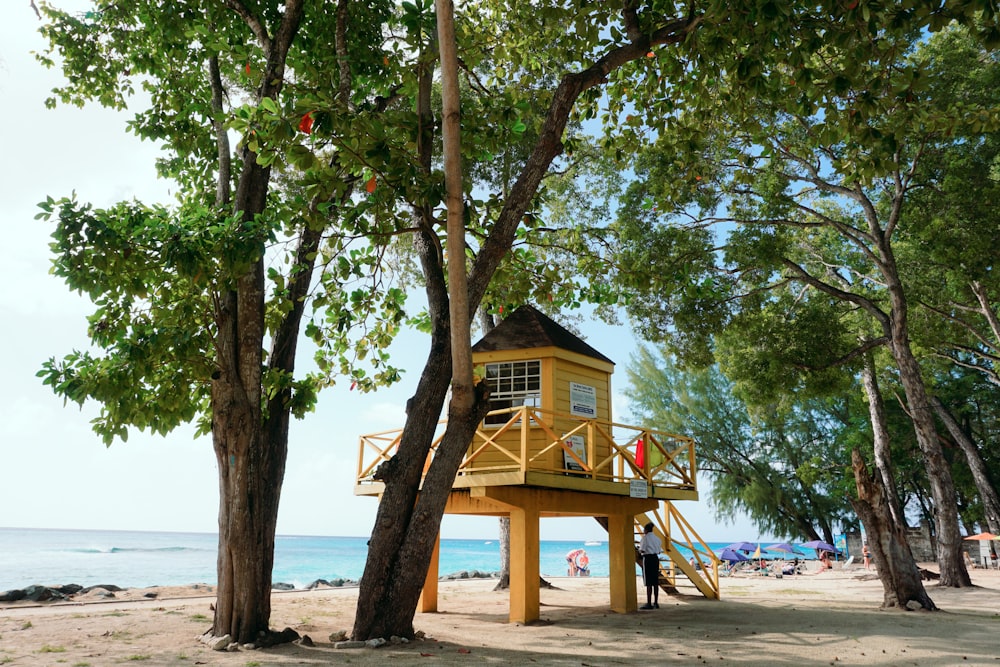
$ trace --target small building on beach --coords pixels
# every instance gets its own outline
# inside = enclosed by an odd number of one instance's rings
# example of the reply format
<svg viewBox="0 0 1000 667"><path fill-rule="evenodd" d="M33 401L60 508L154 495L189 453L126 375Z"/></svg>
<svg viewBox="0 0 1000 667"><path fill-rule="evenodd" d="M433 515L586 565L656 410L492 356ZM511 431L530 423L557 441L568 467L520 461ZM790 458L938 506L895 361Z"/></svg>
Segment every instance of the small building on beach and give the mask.
<svg viewBox="0 0 1000 667"><path fill-rule="evenodd" d="M637 610L636 544L645 524L652 521L665 547L660 583L666 591L676 591L679 576L707 597L719 598L718 573L716 557L676 508L675 502L698 499L694 441L689 437L613 422L611 380L615 362L530 305L518 308L472 347L477 376L489 384L492 406L467 451L452 487L445 513L510 517L510 622L529 622L539 618L539 521L547 517L593 516L608 532L610 606L617 613ZM378 496L382 484L373 478L376 468L394 454L402 430L361 436L356 494ZM435 555L426 577L420 611L437 610L437 559ZM695 554L694 564L677 549L682 546Z"/></svg>

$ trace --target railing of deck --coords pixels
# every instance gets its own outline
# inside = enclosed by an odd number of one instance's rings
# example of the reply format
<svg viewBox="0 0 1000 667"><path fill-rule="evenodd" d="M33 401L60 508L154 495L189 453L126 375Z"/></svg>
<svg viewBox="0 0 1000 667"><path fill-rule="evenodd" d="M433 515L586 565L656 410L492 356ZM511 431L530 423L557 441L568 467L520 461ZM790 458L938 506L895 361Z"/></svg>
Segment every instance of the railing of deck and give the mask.
<svg viewBox="0 0 1000 667"><path fill-rule="evenodd" d="M597 419L588 419L529 406L494 411L491 415L508 415L507 422L486 428L479 427L459 470L458 475L472 475L502 472L539 472L565 474L569 471L576 477L604 481L628 483L634 480L643 480L657 487L691 490L697 489L694 441L690 438L651 429ZM360 436L357 479L359 485L375 482L374 475L379 465L393 456L399 445L402 429ZM442 420L432 446L428 461L433 457L443 435ZM583 436L585 455L581 456L572 446L576 436ZM488 451L495 462L488 466L477 463ZM517 433L519 438L503 437L510 433ZM510 446L515 440L520 446Z"/></svg>

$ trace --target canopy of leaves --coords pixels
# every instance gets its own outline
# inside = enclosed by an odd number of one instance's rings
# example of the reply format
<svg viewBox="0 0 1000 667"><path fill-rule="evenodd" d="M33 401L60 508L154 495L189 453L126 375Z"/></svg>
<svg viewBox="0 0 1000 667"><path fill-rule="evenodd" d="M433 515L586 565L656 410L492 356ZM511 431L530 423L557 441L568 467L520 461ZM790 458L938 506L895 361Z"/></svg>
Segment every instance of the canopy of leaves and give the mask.
<svg viewBox="0 0 1000 667"><path fill-rule="evenodd" d="M850 486L849 449L853 429L866 430L866 413L863 406L844 400L803 399L788 395L782 405L751 410L735 395L733 385L714 367L693 371L681 371L667 354L654 354L649 348L642 348L627 367L630 389L626 392L638 417L660 429L690 434L698 443L699 470L711 479L711 502L720 518L731 518L744 511L762 532L795 538L831 537L834 527L840 525L850 514L848 490Z"/></svg>

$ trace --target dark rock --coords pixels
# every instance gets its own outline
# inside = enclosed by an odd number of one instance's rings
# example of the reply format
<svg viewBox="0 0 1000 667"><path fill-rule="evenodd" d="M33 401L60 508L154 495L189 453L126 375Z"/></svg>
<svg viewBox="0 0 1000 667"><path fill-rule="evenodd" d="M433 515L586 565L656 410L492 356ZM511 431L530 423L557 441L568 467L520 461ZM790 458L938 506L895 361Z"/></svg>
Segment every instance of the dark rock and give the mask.
<svg viewBox="0 0 1000 667"><path fill-rule="evenodd" d="M291 628L286 628L280 632L272 631L264 635L257 643L262 648L266 648L285 643L290 643L300 638L299 634Z"/></svg>
<svg viewBox="0 0 1000 667"><path fill-rule="evenodd" d="M286 591L291 590L295 590L294 585L288 583L280 582L276 582L272 584L272 590L284 590Z"/></svg>
<svg viewBox="0 0 1000 667"><path fill-rule="evenodd" d="M25 591L21 589L12 589L4 592L0 592L0 602L13 602L21 600L26 597Z"/></svg>
<svg viewBox="0 0 1000 667"><path fill-rule="evenodd" d="M154 599L158 597L158 593L156 592L148 592L143 594L143 597L146 598L150 599Z"/></svg>
<svg viewBox="0 0 1000 667"><path fill-rule="evenodd" d="M311 638L307 635L303 635L300 640L298 640L299 645L309 647L313 647L316 645Z"/></svg>
<svg viewBox="0 0 1000 667"><path fill-rule="evenodd" d="M308 585L307 588L309 590L313 590L321 586L333 586L330 582L324 579L317 579Z"/></svg>
<svg viewBox="0 0 1000 667"><path fill-rule="evenodd" d="M72 595L79 592L84 588L80 585L76 584L67 584L55 588L57 590L65 595Z"/></svg>
<svg viewBox="0 0 1000 667"><path fill-rule="evenodd" d="M120 592L126 590L118 586L111 584L103 584L86 587L80 590L79 593L86 594L90 592L95 589L103 589L110 592Z"/></svg>
<svg viewBox="0 0 1000 667"><path fill-rule="evenodd" d="M44 586L34 585L24 589L25 597L30 600L38 602L49 601L53 600L66 599L66 596L55 589Z"/></svg>

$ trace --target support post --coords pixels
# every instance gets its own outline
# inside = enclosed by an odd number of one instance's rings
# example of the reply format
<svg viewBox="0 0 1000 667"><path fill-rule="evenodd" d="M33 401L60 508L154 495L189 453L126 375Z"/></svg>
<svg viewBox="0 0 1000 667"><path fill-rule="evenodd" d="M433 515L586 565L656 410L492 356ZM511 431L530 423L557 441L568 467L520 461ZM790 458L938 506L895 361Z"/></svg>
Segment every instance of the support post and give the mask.
<svg viewBox="0 0 1000 667"><path fill-rule="evenodd" d="M426 574L423 588L418 602L418 606L417 610L422 613L438 612L438 591L439 569L440 543L440 533L435 541L429 566Z"/></svg>
<svg viewBox="0 0 1000 667"><path fill-rule="evenodd" d="M634 532L634 515L614 514L608 516L609 552L609 569L610 603L612 611L619 613L626 613L638 611Z"/></svg>
<svg viewBox="0 0 1000 667"><path fill-rule="evenodd" d="M510 557L510 599L509 622L514 623L529 623L540 618L539 567L539 509L532 503L527 507L511 507L510 518Z"/></svg>

